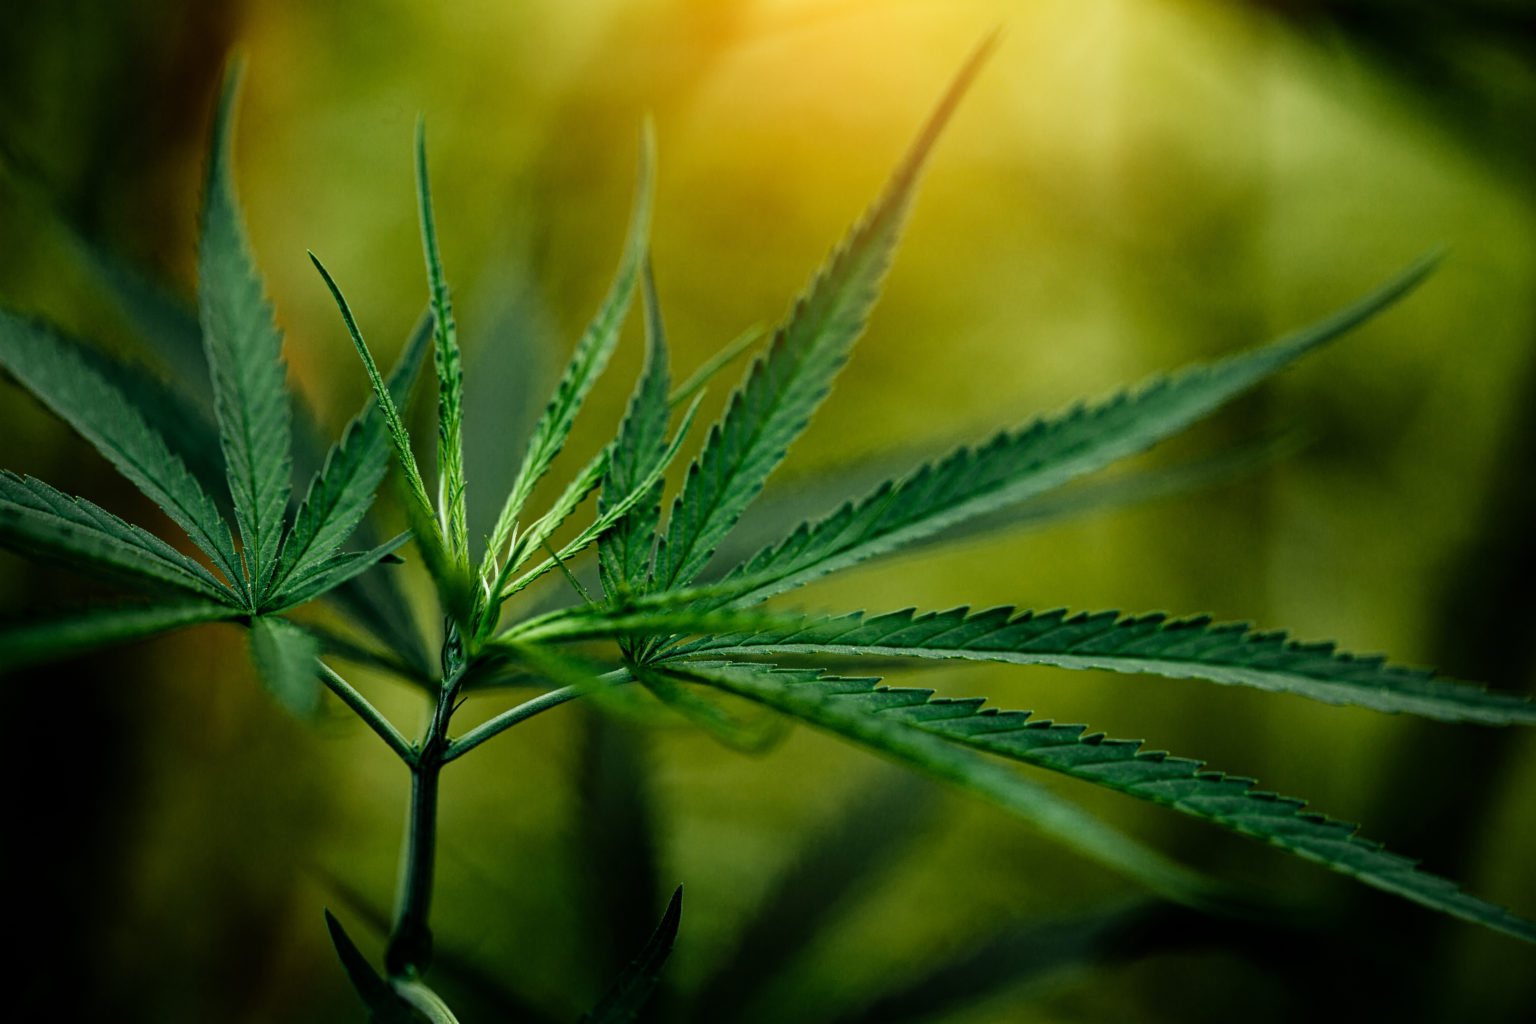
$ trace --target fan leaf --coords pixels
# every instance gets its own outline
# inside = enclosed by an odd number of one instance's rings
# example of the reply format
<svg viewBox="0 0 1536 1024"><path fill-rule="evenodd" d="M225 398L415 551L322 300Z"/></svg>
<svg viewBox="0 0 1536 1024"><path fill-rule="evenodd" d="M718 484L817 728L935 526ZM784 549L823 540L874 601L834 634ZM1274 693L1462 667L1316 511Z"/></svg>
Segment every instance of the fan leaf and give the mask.
<svg viewBox="0 0 1536 1024"><path fill-rule="evenodd" d="M244 547L247 586L253 603L265 596L276 569L285 514L291 489L292 437L281 335L275 326L262 279L254 263L234 184L232 139L236 104L244 63L236 59L227 70L213 127L198 249L199 312L231 494Z"/></svg>
<svg viewBox="0 0 1536 1024"><path fill-rule="evenodd" d="M686 585L698 574L809 422L862 331L888 269L916 189L918 178L940 133L992 46L989 40L967 61L887 182L881 194L816 275L774 334L766 352L754 361L742 386L731 395L721 420L710 428L702 452L689 468L682 490L673 504L664 541L657 554L657 581L663 589Z"/></svg>
<svg viewBox="0 0 1536 1024"><path fill-rule="evenodd" d="M867 618L861 613L808 620L787 631L703 638L680 647L677 654L741 655L760 654L852 655L959 659L1163 675L1297 694L1330 704L1349 704L1385 712L1410 713L1449 722L1474 722L1486 725L1536 724L1536 704L1528 698L1436 678L1432 672L1387 664L1382 656L1358 656L1336 650L1332 643L1301 643L1280 632L1258 632L1241 623L1214 624L1205 616L1169 622L1162 613L1123 617L1114 612L1068 614L1061 610L1039 613L1003 607L972 614L965 608L920 615L908 610Z"/></svg>
<svg viewBox="0 0 1536 1024"><path fill-rule="evenodd" d="M1141 741L1109 739L1082 726L1031 720L1030 713L983 708L983 700L934 698L931 690L882 688L876 679L848 679L824 676L817 670L784 670L755 665L708 663L676 667L677 674L744 696L885 753L915 761L936 760L943 765L941 750L964 747L1045 768L1178 810L1265 842L1425 906L1536 943L1536 924L1462 891L1453 882L1418 869L1417 864L1356 835L1357 826L1305 811L1305 802L1254 789L1254 780L1203 770L1203 762L1142 749ZM967 788L977 788L975 777L966 770L949 774Z"/></svg>

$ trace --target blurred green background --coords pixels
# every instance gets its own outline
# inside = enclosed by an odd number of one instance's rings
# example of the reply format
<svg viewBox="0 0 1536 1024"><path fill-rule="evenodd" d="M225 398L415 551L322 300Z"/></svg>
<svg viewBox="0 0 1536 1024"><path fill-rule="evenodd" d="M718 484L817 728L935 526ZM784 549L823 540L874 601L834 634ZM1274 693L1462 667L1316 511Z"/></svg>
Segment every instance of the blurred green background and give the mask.
<svg viewBox="0 0 1536 1024"><path fill-rule="evenodd" d="M774 493L792 502L857 459L897 450L905 461L1191 360L1221 354L1323 316L1438 243L1451 247L1443 268L1409 301L1141 464L1155 465L1298 429L1309 441L1297 453L1208 490L884 561L798 596L811 608L991 605L1212 612L1530 693L1536 385L1536 3L1168 0L591 0L581 3L63 1L6 7L0 42L0 300L130 352L132 334L97 292L73 238L99 241L190 295L201 160L216 79L232 46L251 59L236 148L242 198L283 329L291 381L332 432L361 404L367 385L305 247L327 260L380 355L392 355L425 301L409 152L416 113L427 115L440 234L467 354L470 488L483 523L504 491L545 388L606 287L626 221L639 119L653 113L661 149L653 259L677 366L685 372L752 321L774 321L869 198L961 58L994 25L1005 37L939 148L884 300L829 403L793 454ZM1323 921L1322 939L1235 928L1143 904L1134 886L1048 843L1022 823L802 729L765 758L737 756L682 728L645 734L566 707L510 734L447 773L435 914L444 978L467 1020L575 1019L633 949L603 913L631 902L647 929L676 881L688 887L668 1007L685 1014L784 876L848 822L873 866L819 928L785 939L749 1007L696 1019L830 1020L991 938L1015 951L965 977L985 998L935 1019L972 1022L1396 1019L1522 1021L1536 1013L1536 952L1174 814L1054 779L1049 783L1184 861L1279 896ZM339 713L313 728L290 721L258 692L235 628L210 627L7 679L10 825L4 847L19 955L0 1016L117 1021L324 1021L361 1019L320 922L330 905L376 955L366 911L390 904L407 775L378 741ZM921 683L1146 740L1297 796L1528 917L1536 914L1536 743L1530 733L1437 725L1182 680L972 667L922 671ZM22 391L0 384L0 461L151 526L166 521ZM13 613L88 600L95 586L0 553L0 603ZM641 355L633 329L568 448L573 465L613 430ZM648 853L589 824L611 802L648 808L657 843ZM418 714L410 690L357 672L398 722ZM892 791L925 813L891 813Z"/></svg>

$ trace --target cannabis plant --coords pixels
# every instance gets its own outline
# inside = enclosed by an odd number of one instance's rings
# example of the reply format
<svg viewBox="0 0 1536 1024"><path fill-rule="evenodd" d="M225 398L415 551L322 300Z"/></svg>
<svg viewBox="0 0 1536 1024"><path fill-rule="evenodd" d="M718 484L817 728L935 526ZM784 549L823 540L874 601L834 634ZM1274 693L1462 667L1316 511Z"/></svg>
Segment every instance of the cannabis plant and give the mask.
<svg viewBox="0 0 1536 1024"><path fill-rule="evenodd" d="M966 63L877 198L796 300L706 433L663 514L668 472L691 430L704 384L756 339L749 333L676 387L648 257L654 145L643 131L635 200L617 272L533 430L488 537L471 537L466 521L461 350L435 232L424 135L418 126L415 155L429 309L386 378L335 277L312 256L372 385L372 397L324 456L301 501L290 490L295 439L278 333L250 252L231 176L231 136L240 65L231 67L214 120L198 252L198 323L216 427L190 396L41 322L0 314L0 366L98 449L186 534L165 539L34 478L0 474L0 538L13 549L114 578L151 596L137 603L9 624L0 637L7 667L196 623L225 620L246 626L257 674L285 707L310 715L327 690L359 716L409 769L412 802L383 970L361 954L335 916L326 919L346 970L375 1021L454 1020L424 979L434 952L430 923L440 773L517 724L578 699L630 716L678 715L735 747L758 748L776 737L748 707L758 705L991 800L1078 851L1183 904L1211 909L1252 900L1157 854L1022 774L1016 764L1062 773L1241 833L1441 912L1534 942L1536 926L1356 834L1356 828L1190 759L1028 713L883 684L859 668L911 659L959 659L1192 678L1479 726L1536 724L1533 702L1237 624L1151 614L982 609L799 612L769 601L839 569L980 525L1172 436L1403 297L1431 271L1432 255L1331 317L1283 338L1006 431L882 483L722 570L717 553L829 392L878 295L929 153L989 47ZM616 344L637 293L644 317L645 363L615 438L575 468L548 508L531 507ZM648 944L585 1021L632 1021L650 994L679 924L680 891ZM385 667L426 694L426 726L412 740L330 664L336 657ZM434 481L421 469L403 408L430 343L438 388ZM414 621L387 564L408 540L433 581L438 610L429 629ZM393 456L411 532L380 542L363 520ZM493 687L533 687L530 698L463 732L453 722L465 695ZM362 644L287 614L317 597L332 601L373 638ZM530 599L530 585L557 583L558 607Z"/></svg>

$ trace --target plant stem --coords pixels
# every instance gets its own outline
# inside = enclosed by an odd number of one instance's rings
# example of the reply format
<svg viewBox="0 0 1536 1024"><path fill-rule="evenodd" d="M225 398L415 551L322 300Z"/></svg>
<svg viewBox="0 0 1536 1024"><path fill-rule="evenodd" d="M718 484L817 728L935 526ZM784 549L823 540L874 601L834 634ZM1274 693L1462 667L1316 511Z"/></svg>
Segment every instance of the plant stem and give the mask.
<svg viewBox="0 0 1536 1024"><path fill-rule="evenodd" d="M425 735L409 764L412 772L411 804L403 851L394 920L385 955L386 970L392 977L412 979L424 971L431 960L432 944L429 917L434 873L439 783L448 745L448 728L467 665L457 629L450 621L447 625L442 657L444 676Z"/></svg>
<svg viewBox="0 0 1536 1024"><path fill-rule="evenodd" d="M334 693L382 738L389 747L409 766L414 765L417 756L411 745L392 723L343 678L322 662L318 662L322 681Z"/></svg>
<svg viewBox="0 0 1536 1024"><path fill-rule="evenodd" d="M444 763L450 762L509 728L538 714L590 692L592 687L588 685L571 685L544 693L502 713L472 729L448 744L442 759ZM618 669L597 678L604 685L616 685L631 681L632 677L627 669Z"/></svg>

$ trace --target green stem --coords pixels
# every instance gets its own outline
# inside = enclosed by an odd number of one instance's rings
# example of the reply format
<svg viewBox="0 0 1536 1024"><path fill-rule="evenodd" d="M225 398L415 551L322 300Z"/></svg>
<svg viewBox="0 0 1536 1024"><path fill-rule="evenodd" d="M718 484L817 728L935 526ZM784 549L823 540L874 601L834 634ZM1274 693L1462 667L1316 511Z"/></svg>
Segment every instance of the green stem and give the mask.
<svg viewBox="0 0 1536 1024"><path fill-rule="evenodd" d="M590 692L593 687L582 685L571 685L544 693L498 715L476 727L449 743L442 759L444 764L453 760L509 728L538 714ZM605 685L618 685L633 680L627 669L618 669L597 678Z"/></svg>
<svg viewBox="0 0 1536 1024"><path fill-rule="evenodd" d="M432 955L432 938L429 921L435 860L438 799L441 770L446 761L449 724L467 666L457 629L450 620L447 624L442 656L444 676L427 730L410 764L412 775L411 804L403 853L394 919L385 955L385 965L390 977L412 979L425 971Z"/></svg>
<svg viewBox="0 0 1536 1024"><path fill-rule="evenodd" d="M319 662L322 682L334 693L382 738L389 747L409 766L413 766L416 760L416 754L411 745L392 723L343 678L323 662Z"/></svg>

